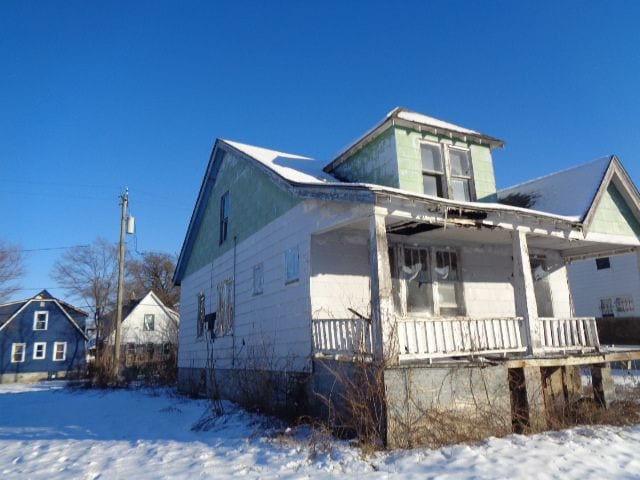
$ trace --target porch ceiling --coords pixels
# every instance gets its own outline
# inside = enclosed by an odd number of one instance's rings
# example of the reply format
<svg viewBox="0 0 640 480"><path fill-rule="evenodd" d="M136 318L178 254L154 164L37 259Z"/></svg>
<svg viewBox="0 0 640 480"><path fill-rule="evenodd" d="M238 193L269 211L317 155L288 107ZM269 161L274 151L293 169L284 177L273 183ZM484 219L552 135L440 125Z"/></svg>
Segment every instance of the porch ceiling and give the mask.
<svg viewBox="0 0 640 480"><path fill-rule="evenodd" d="M448 225L444 227L436 227L432 224L399 217L387 216L387 231L389 235L398 239L402 238L409 243L428 243L432 242L441 243L475 243L501 245L508 245L512 243L511 230L470 226L461 227L456 225ZM569 258L586 258L627 253L637 248L640 243L635 239L630 238L627 242L616 243L564 238L541 233L526 234L529 247L535 249L546 249L559 251L562 256Z"/></svg>

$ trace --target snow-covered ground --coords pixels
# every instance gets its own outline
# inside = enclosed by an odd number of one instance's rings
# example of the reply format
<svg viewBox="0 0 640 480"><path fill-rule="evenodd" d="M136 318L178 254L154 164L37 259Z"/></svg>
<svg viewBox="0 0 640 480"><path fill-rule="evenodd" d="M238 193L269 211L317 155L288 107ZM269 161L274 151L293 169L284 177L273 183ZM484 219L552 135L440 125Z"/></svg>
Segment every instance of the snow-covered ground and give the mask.
<svg viewBox="0 0 640 480"><path fill-rule="evenodd" d="M183 398L168 390L88 390L65 388L64 384L48 382L34 385L0 385L0 479L191 479L224 478L239 475L245 478L399 478L468 479L497 478L556 478L569 479L606 478L640 478L640 427L584 427L532 436L513 435L502 439L491 438L476 445L459 445L435 450L423 449L381 453L368 457L347 443L321 437L304 427L287 431L278 428L269 419L248 413L230 404L225 404L225 414L203 428L193 430L209 417L207 401ZM616 377L617 383L637 381L637 377Z"/></svg>

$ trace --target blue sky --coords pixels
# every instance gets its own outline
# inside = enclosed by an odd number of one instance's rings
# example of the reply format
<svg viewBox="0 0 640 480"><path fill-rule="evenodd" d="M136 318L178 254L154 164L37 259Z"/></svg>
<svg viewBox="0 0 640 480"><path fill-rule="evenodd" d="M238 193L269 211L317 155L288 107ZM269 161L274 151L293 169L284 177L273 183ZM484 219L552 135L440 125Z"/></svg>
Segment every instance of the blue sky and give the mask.
<svg viewBox="0 0 640 480"><path fill-rule="evenodd" d="M213 142L222 137L327 160L371 126L395 106L400 105L504 139L507 147L494 153L498 184L502 187L612 153L618 154L636 182L640 180L637 154L640 150L640 2L363 2L83 2L2 1L0 7L0 237L30 250L91 243L98 235L117 241L119 222L118 196L126 185L131 191L131 211L137 218L137 249L179 252ZM44 287L64 297L48 274L61 249L26 252L28 273L17 297L28 297Z"/></svg>

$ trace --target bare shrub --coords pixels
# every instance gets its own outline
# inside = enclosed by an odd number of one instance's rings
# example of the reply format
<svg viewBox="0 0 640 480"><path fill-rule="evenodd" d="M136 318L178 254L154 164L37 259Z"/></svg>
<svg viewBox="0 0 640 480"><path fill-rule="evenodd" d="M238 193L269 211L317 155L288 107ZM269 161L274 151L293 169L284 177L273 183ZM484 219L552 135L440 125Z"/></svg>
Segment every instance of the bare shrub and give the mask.
<svg viewBox="0 0 640 480"><path fill-rule="evenodd" d="M327 421L330 428L340 436L355 436L366 451L372 451L384 448L386 440L386 412L384 374L385 366L384 362L373 362L360 358L350 362L331 362L323 361L319 362L334 379L333 387L328 394L315 393L327 409Z"/></svg>

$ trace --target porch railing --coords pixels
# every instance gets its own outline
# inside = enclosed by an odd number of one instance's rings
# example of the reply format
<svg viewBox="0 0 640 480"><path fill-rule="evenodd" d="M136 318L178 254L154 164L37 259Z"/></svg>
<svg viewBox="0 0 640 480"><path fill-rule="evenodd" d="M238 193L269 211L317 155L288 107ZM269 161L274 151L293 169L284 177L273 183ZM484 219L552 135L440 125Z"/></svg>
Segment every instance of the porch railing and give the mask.
<svg viewBox="0 0 640 480"><path fill-rule="evenodd" d="M590 350L596 350L599 346L599 342L595 318L593 317L577 317L573 318L539 318L541 325L541 336L543 349L547 351Z"/></svg>
<svg viewBox="0 0 640 480"><path fill-rule="evenodd" d="M500 354L526 351L526 346L523 340L523 321L522 317L505 318L471 319L462 317L416 319L406 318L398 320L399 360L439 358L443 357L466 356L477 354Z"/></svg>
<svg viewBox="0 0 640 480"><path fill-rule="evenodd" d="M315 320L312 320L312 328L314 347L314 353L316 356L320 355L341 356L368 355L372 353L372 341L371 322L366 319L327 319Z"/></svg>

